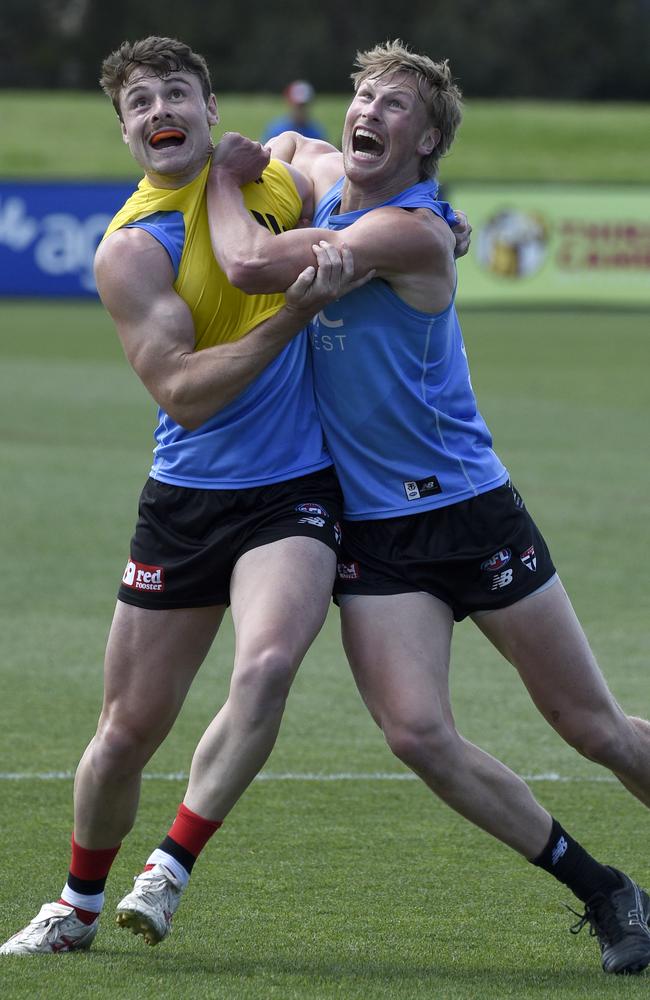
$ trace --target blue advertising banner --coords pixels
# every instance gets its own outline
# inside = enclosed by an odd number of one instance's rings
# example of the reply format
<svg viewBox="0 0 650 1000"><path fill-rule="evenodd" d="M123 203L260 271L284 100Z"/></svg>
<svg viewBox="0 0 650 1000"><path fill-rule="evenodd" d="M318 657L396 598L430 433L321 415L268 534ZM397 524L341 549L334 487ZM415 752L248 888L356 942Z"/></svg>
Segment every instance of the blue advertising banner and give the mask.
<svg viewBox="0 0 650 1000"><path fill-rule="evenodd" d="M137 186L135 182L110 183L94 182L14 182L0 181L0 296L97 296L93 275L93 260L95 249L112 217Z"/></svg>
<svg viewBox="0 0 650 1000"><path fill-rule="evenodd" d="M597 185L458 183L445 187L444 197L467 213L473 226L472 248L459 265L459 305L555 305L561 306L592 305L650 307L650 188L617 186L601 188ZM0 296L67 297L96 297L93 269L94 252L111 218L133 191L137 182L0 182Z"/></svg>

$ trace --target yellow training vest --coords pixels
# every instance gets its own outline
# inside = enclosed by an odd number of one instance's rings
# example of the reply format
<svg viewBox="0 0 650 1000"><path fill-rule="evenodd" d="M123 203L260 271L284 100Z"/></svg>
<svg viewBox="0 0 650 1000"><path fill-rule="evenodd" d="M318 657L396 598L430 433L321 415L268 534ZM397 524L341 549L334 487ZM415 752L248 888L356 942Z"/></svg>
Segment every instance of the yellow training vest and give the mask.
<svg viewBox="0 0 650 1000"><path fill-rule="evenodd" d="M218 344L237 340L278 311L284 304L284 294L248 295L230 284L214 256L210 238L205 190L210 164L210 160L195 180L178 189L155 188L146 177L111 222L105 234L104 239L117 230L157 212L177 212L183 215L185 236L180 264L174 288L188 305L193 315L196 333L195 348L199 350ZM290 174L285 165L273 159L259 181L247 184L242 189L245 204L259 222L275 233L293 228L300 218L302 203Z"/></svg>

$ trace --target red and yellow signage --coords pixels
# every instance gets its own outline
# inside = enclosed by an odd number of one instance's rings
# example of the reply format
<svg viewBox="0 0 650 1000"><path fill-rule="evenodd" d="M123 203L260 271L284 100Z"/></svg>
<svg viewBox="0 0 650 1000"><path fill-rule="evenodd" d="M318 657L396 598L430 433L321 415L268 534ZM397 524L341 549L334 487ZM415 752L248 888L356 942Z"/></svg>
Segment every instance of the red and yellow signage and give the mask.
<svg viewBox="0 0 650 1000"><path fill-rule="evenodd" d="M650 188L542 184L458 184L448 185L443 195L456 207L466 212L473 226L472 247L468 256L459 261L459 305L604 305L650 307Z"/></svg>

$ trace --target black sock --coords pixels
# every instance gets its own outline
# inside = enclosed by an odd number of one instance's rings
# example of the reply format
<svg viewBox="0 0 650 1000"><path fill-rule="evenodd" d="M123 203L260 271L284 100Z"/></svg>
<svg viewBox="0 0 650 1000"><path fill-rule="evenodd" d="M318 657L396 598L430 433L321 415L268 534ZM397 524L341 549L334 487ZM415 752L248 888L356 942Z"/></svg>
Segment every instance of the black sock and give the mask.
<svg viewBox="0 0 650 1000"><path fill-rule="evenodd" d="M621 886L621 882L617 874L610 868L599 863L577 842L570 837L557 821L553 818L553 824L548 843L540 855L533 859L531 863L543 869L567 886L581 901L586 902L597 892L607 893Z"/></svg>
<svg viewBox="0 0 650 1000"><path fill-rule="evenodd" d="M178 861L189 874L191 874L193 866L196 860L196 856L174 840L168 834L159 846L159 849L170 855Z"/></svg>

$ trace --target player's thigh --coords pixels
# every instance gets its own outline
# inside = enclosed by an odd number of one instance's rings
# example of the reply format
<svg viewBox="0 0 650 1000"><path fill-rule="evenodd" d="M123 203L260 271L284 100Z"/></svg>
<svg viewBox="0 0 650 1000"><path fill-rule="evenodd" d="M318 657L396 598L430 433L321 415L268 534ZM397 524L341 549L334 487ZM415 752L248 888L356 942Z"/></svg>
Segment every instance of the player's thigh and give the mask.
<svg viewBox="0 0 650 1000"><path fill-rule="evenodd" d="M158 721L162 724L175 717L200 666L208 652L223 617L225 606L155 610L146 609L118 601L109 635L105 657L104 712L118 715L125 725L130 718L141 724Z"/></svg>
<svg viewBox="0 0 650 1000"><path fill-rule="evenodd" d="M618 708L609 690L584 633L562 584L558 579L553 585L508 607L473 616L475 623L507 659L515 666L538 708L553 725L560 729L581 717L618 712Z"/></svg>
<svg viewBox="0 0 650 1000"><path fill-rule="evenodd" d="M289 662L297 667L309 646L323 625L330 603L336 565L336 555L333 549L315 538L304 536L291 536L247 550L236 563L231 580L231 606L237 646L237 660L256 655L270 646Z"/></svg>
<svg viewBox="0 0 650 1000"><path fill-rule="evenodd" d="M424 593L404 593L393 595L341 597L341 622L344 647L359 690L374 718L381 724L389 717L396 719L451 720L448 679L453 618L451 609L439 599Z"/></svg>

